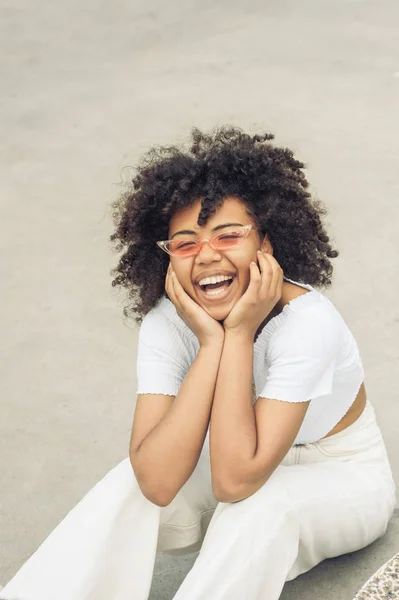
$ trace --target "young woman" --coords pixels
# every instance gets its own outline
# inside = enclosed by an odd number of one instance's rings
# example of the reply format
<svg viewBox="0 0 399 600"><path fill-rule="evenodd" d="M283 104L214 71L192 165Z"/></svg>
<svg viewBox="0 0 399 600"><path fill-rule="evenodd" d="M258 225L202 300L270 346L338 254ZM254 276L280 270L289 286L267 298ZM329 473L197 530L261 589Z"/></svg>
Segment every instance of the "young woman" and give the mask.
<svg viewBox="0 0 399 600"><path fill-rule="evenodd" d="M249 136L235 127L223 127L207 135L194 128L189 152L175 147L153 149L142 162L128 192L115 203L116 232L110 238L124 252L114 273L114 284L127 288L131 302L126 309L140 324L137 369L138 386L129 456L102 479L56 528L3 591L4 598L26 600L147 600L157 551L181 554L200 550L198 558L173 600L271 600L278 599L285 582L312 568L322 560L362 548L384 534L395 505L395 488L387 454L372 404L366 396L363 367L354 337L330 300L316 288L331 286L333 250L321 219L326 210L309 195L302 165L289 150L273 146L271 134Z"/></svg>

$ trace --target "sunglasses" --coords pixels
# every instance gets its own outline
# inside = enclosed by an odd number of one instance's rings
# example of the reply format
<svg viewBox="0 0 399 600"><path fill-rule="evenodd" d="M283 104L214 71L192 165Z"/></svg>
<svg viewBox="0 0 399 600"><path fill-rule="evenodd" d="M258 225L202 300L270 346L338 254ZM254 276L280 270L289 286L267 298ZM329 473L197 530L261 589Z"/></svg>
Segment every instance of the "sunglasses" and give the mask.
<svg viewBox="0 0 399 600"><path fill-rule="evenodd" d="M198 254L202 246L202 243L206 241L215 250L226 250L238 247L247 237L251 229L255 230L251 224L243 226L236 226L228 228L224 232L214 236L210 239L206 238L199 240L186 238L173 240L157 241L157 245L168 254L179 257L188 257Z"/></svg>

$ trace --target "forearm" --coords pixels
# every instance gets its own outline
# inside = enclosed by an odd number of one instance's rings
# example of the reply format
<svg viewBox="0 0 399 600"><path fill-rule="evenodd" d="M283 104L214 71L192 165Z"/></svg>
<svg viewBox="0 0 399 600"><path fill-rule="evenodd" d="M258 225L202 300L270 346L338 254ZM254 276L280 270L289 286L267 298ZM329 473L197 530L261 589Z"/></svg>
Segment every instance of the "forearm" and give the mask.
<svg viewBox="0 0 399 600"><path fill-rule="evenodd" d="M220 362L211 414L210 437L210 450L213 484L215 491L224 490L241 481L240 477L255 456L257 444L257 432L255 414L252 402L253 342L250 336L246 336L226 332L222 354Z"/></svg>
<svg viewBox="0 0 399 600"><path fill-rule="evenodd" d="M222 350L222 343L216 343L211 346L201 347L181 385L179 391L170 408L161 420L145 439L138 451L138 464L146 479L145 485L147 489L156 490L162 487L164 502L169 504L190 476L197 464L208 428L217 376Z"/></svg>

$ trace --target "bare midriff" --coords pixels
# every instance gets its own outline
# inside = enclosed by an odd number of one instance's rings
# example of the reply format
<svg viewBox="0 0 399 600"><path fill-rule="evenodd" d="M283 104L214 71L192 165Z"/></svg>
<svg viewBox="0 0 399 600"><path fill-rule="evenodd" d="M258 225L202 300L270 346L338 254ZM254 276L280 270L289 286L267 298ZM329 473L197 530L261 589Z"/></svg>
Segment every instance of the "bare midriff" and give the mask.
<svg viewBox="0 0 399 600"><path fill-rule="evenodd" d="M347 412L344 416L332 430L324 437L328 437L337 433L345 429L352 424L359 418L363 411L366 405L366 399L367 401L365 386L363 381L355 400Z"/></svg>

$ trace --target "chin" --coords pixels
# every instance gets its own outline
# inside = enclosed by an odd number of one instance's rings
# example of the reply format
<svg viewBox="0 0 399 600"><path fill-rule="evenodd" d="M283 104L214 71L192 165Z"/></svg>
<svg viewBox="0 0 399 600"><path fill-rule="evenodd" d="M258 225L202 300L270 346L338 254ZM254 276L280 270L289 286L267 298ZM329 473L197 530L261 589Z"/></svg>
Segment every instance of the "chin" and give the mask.
<svg viewBox="0 0 399 600"><path fill-rule="evenodd" d="M214 308L213 310L205 309L205 307L203 307L210 316L221 323L226 319L230 311L225 310L221 309L215 310Z"/></svg>
<svg viewBox="0 0 399 600"><path fill-rule="evenodd" d="M214 319L220 322L224 321L228 316L235 304L235 303L230 304L226 304L224 307L221 302L221 306L206 307L202 304L202 308Z"/></svg>

